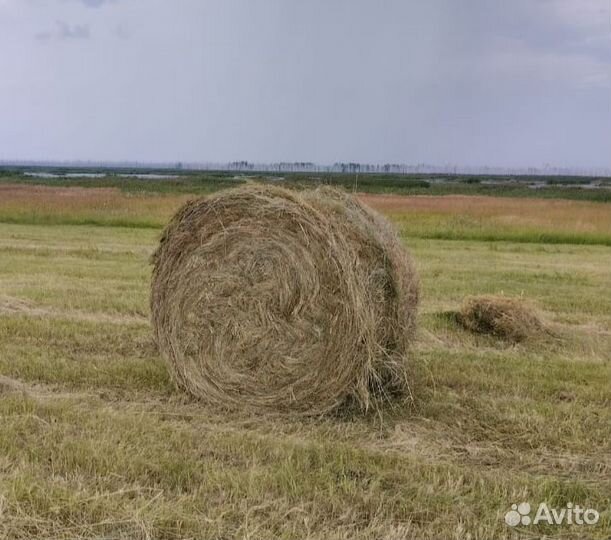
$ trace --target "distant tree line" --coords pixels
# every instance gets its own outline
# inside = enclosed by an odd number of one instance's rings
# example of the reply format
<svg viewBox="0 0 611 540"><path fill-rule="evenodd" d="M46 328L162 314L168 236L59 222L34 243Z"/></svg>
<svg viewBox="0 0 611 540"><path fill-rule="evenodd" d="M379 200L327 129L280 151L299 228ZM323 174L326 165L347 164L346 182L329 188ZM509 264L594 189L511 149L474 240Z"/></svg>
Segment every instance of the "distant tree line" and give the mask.
<svg viewBox="0 0 611 540"><path fill-rule="evenodd" d="M60 161L0 160L0 169L38 169L51 168L111 170L115 169L132 170L142 169L151 170L257 172L292 173L333 173L356 174L362 173L393 174L419 174L506 175L585 176L611 176L611 168L572 168L547 165L539 168L531 167L460 166L452 164L440 165L423 163L415 164L388 163L376 164L353 162L336 162L331 165L323 165L308 161L259 163L247 161L186 163L182 162L163 162L159 163L130 161L116 162L84 161Z"/></svg>

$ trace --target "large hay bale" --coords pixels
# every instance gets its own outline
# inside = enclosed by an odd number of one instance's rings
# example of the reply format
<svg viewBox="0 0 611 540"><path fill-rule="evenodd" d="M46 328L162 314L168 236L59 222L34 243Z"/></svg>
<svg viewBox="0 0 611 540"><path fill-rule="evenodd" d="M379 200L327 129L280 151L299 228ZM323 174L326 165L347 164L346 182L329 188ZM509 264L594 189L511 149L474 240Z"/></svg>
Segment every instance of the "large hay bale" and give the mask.
<svg viewBox="0 0 611 540"><path fill-rule="evenodd" d="M481 295L466 298L457 317L460 324L468 330L476 333L492 335L515 343L542 336L548 332L546 326L534 308L521 299L495 295Z"/></svg>
<svg viewBox="0 0 611 540"><path fill-rule="evenodd" d="M185 204L171 220L152 259L154 265L151 300L152 320L158 346L177 384L198 398L217 405L270 411L320 414L350 403L365 409L376 406L388 396L402 393L407 387L405 355L413 338L419 287L413 266L389 222L345 193L328 188L297 192L275 186L254 185L229 190Z"/></svg>

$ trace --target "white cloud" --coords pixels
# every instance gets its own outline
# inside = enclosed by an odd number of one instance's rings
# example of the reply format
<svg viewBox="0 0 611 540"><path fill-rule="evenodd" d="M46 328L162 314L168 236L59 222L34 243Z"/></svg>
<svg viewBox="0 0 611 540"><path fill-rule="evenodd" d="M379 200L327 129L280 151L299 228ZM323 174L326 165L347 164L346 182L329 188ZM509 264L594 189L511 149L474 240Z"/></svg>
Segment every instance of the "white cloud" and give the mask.
<svg viewBox="0 0 611 540"><path fill-rule="evenodd" d="M75 0L82 4L86 7L91 8L98 8L103 6L104 5L114 3L117 1L115 0Z"/></svg>
<svg viewBox="0 0 611 540"><path fill-rule="evenodd" d="M524 80L561 83L566 86L577 88L611 88L611 73L609 65L590 56L581 54L563 54L550 51L540 51L517 47L510 50L498 51L490 56L488 67L490 73L501 73L508 77L512 77Z"/></svg>
<svg viewBox="0 0 611 540"><path fill-rule="evenodd" d="M549 4L551 8L559 19L567 25L580 27L586 29L590 29L597 28L606 32L609 37L611 43L611 8L608 0L544 0L543 4Z"/></svg>
<svg viewBox="0 0 611 540"><path fill-rule="evenodd" d="M513 82L532 83L560 83L566 88L611 88L611 20L609 0L516 0L510 4L506 4L502 10L486 5L479 18L470 19L467 14L459 20L462 27L457 39L449 39L447 54L449 61L449 70L458 81L461 77L470 81L495 79L504 84Z"/></svg>

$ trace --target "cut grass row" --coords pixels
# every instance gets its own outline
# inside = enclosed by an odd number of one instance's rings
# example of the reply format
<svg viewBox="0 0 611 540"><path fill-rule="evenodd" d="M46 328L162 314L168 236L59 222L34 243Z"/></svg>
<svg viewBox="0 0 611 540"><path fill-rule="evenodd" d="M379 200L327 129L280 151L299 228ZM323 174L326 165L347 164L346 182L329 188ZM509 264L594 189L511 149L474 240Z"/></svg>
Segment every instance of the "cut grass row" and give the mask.
<svg viewBox="0 0 611 540"><path fill-rule="evenodd" d="M451 219L439 219L437 226L427 222L426 226L412 223L410 228L403 229L404 235L416 238L439 240L463 240L492 242L503 241L524 243L573 244L611 246L611 231L607 234L585 233L567 233L550 231L530 230L513 230L506 228L500 231L493 225L481 226L483 225L455 227ZM84 217L22 212L9 214L0 212L0 222L8 224L55 225L70 225L112 227L123 227L147 229L161 229L166 221L133 217L111 217L107 216L93 217Z"/></svg>
<svg viewBox="0 0 611 540"><path fill-rule="evenodd" d="M610 288L611 250L601 246L544 245L408 239L423 279L421 334L412 358L415 408L388 410L382 422L373 417L306 420L227 415L192 402L175 390L151 342L148 315L149 256L160 231L106 227L0 225L0 374L25 382L27 393L0 393L0 537L11 538L211 538L234 537L338 540L348 538L513 538L502 517L512 503L527 500L561 507L570 501L602 511L601 523L585 532L587 538L604 539L611 525L610 442L611 409L610 298L599 293ZM564 340L510 346L493 338L470 335L439 314L458 305L466 294L501 292L526 295L538 304L550 320L566 325ZM530 527L532 535L559 534L554 527ZM570 526L561 533L578 537L584 531Z"/></svg>
<svg viewBox="0 0 611 540"><path fill-rule="evenodd" d="M369 431L366 425L345 429L323 424L316 427L291 425L292 435L262 427L253 419L248 430L227 424L213 416L206 419L185 413L177 419L153 407L114 406L96 398L55 400L17 397L0 401L0 414L6 419L0 438L0 452L9 463L19 463L13 474L0 476L0 489L5 496L4 519L0 526L10 538L120 537L125 538L331 538L459 538L467 532L474 538L510 538L502 519L507 503L527 496L559 507L575 499L601 509L609 505L608 484L559 477L537 469L533 462L506 469L503 475L491 462L476 458L471 461L443 454L444 447L428 441L438 455L385 448L383 440L362 444ZM521 422L533 416L525 407L518 416L487 417L486 421ZM601 524L588 537L601 539L610 523L604 512ZM460 446L460 430L437 423L436 427L458 437L454 445ZM536 527L537 534L554 534L553 527ZM414 430L411 434L426 437L426 430ZM522 448L528 448L527 441L518 439ZM566 532L580 533L575 526Z"/></svg>

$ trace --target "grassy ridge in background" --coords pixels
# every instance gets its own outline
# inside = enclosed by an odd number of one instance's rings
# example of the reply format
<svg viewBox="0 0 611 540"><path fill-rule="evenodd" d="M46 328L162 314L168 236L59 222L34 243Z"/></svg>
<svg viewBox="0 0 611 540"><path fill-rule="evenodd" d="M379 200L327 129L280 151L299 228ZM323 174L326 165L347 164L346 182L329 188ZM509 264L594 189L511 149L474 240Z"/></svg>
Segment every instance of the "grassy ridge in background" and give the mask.
<svg viewBox="0 0 611 540"><path fill-rule="evenodd" d="M0 183L20 183L66 187L114 187L126 192L175 193L204 194L231 186L249 179L282 184L291 187L312 187L321 183L366 193L397 193L409 195L439 195L454 194L538 198L557 198L611 202L611 178L601 177L509 176L431 174L383 174L373 173L363 174L327 173L255 173L212 171L206 172L190 172L166 170L124 170L126 174L154 174L175 175L177 178L142 178L121 176L114 171L91 169L82 172L93 173L106 173L107 177L97 178L60 177L52 178L30 177L16 171L0 171ZM594 182L602 184L608 189L589 189L584 187ZM528 186L532 183L546 186L535 189ZM59 173L72 172L60 170L51 171Z"/></svg>
<svg viewBox="0 0 611 540"><path fill-rule="evenodd" d="M601 245L611 245L611 205L594 202L575 200L448 195L441 197L404 197L382 194L361 194L360 198L373 207L389 215L406 236L423 238L456 240L536 242ZM195 195L186 193L124 192L116 188L55 187L39 185L0 183L0 222L9 223L60 225L65 224L130 227L137 228L162 228L181 205Z"/></svg>

